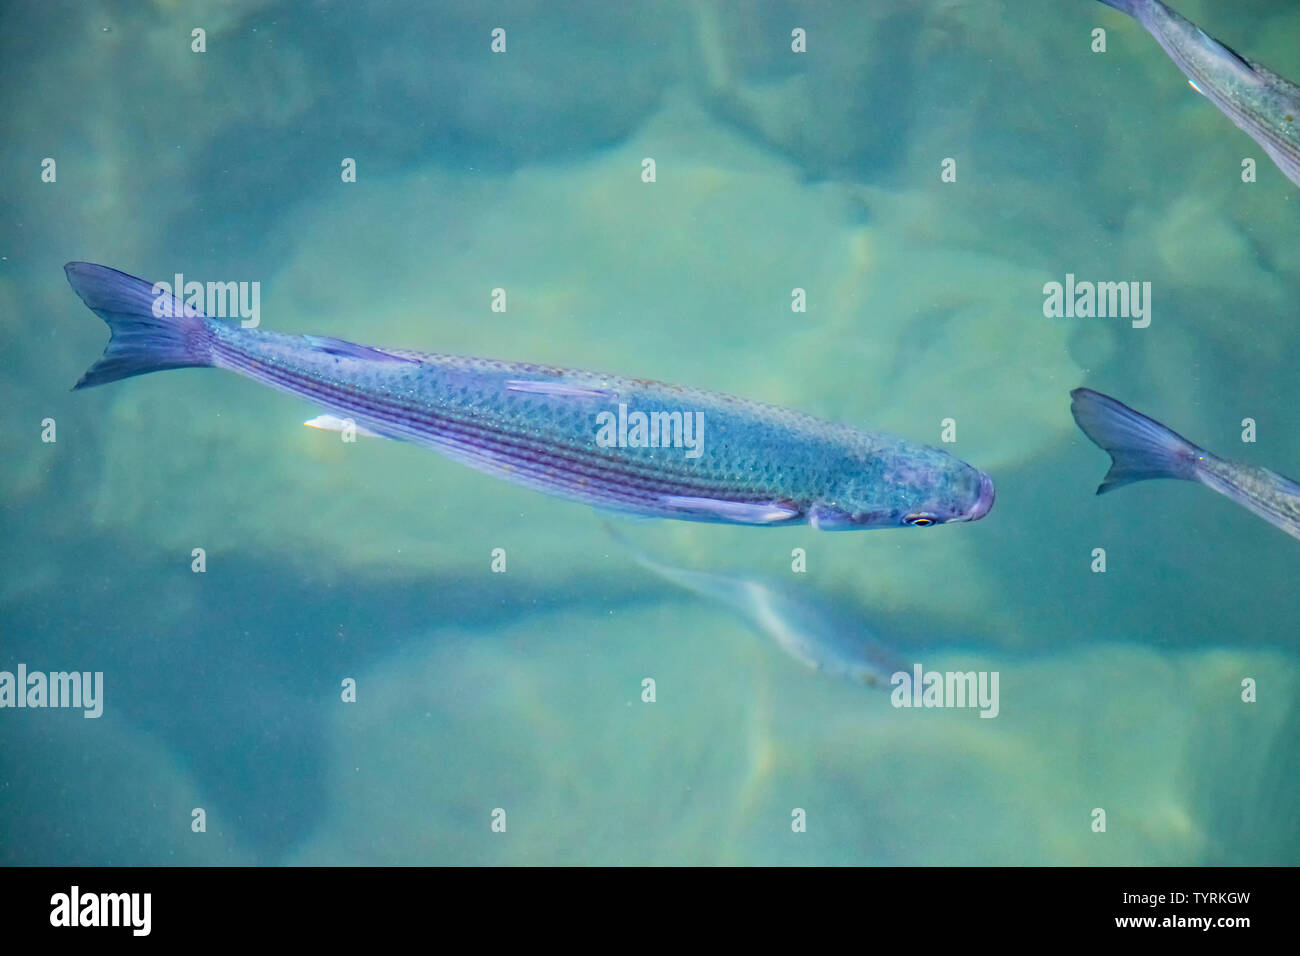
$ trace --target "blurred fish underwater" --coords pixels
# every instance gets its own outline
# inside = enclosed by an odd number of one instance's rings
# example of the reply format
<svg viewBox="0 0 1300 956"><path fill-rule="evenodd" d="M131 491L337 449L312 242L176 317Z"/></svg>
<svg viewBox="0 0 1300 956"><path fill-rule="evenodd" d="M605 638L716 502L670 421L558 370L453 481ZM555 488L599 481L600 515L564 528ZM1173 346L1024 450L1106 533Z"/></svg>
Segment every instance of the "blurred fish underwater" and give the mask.
<svg viewBox="0 0 1300 956"><path fill-rule="evenodd" d="M888 688L891 676L908 666L902 657L878 640L860 620L833 607L824 596L799 594L779 582L722 573L696 571L664 563L631 543L625 535L606 523L605 530L629 552L637 563L663 579L707 599L733 608L759 632L792 658L819 673L869 687Z"/></svg>
<svg viewBox="0 0 1300 956"><path fill-rule="evenodd" d="M1297 474L1295 187L1285 76L1300 77L1300 7L1275 0L1127 4L1218 111L1179 79L1148 34L1093 0L1023 3L574 2L302 4L273 0L77 4L59 0L0 12L7 186L0 203L0 391L11 427L0 430L0 863L13 864L1295 864L1298 729L1293 541L1189 482L1143 482L1098 500L1099 452L1071 418L1067 393L1078 385L1113 391L1242 468ZM744 431L720 431L736 394L930 446L960 493L953 499L816 511L823 528L881 511L896 525L979 518L945 530L819 534L810 491L744 499L798 517L764 529L719 520L639 522L612 543L591 503L487 478L412 443L364 440L386 431L348 384L324 404L229 375L183 370L70 392L105 338L60 275L68 260L113 263L145 276L182 276L256 310L213 313L249 339L317 342L321 361L364 362L355 341L520 359L540 369L619 369L709 394L703 443L730 441L771 474L736 472L772 491L788 460ZM881 677L915 669L1001 676L996 720L956 706L894 707ZM598 383L510 373L518 442L553 437L568 399L617 410ZM103 674L102 716L91 719L4 679L23 672ZM1044 298L1078 276L1115 309L1049 312ZM903 455L882 470L898 488L937 487ZM636 447L637 461L654 471L683 448ZM1143 328L1124 314L1126 288L1143 288ZM467 422L484 406L466 380L462 406ZM277 355L256 355L247 367L274 378ZM791 833L793 806L807 811L807 832Z"/></svg>

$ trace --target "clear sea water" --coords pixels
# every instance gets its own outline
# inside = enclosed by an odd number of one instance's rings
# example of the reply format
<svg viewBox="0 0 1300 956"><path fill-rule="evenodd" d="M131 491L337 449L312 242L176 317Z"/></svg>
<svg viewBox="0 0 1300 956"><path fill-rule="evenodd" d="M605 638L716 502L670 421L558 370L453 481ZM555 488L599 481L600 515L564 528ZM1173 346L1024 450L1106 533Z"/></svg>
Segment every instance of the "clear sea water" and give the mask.
<svg viewBox="0 0 1300 956"><path fill-rule="evenodd" d="M1295 248L1300 196L1256 145L1199 96L1136 23L1089 0L797 4L792 2L321 3L159 1L8 4L0 15L3 188L0 192L0 669L102 671L105 712L0 709L0 862L8 864L1296 864L1300 733L1295 541L1201 486L1157 481L1094 497L1108 460L1071 422L1068 391L1085 383L1138 407L1223 456L1300 474ZM586 508L491 479L416 447L302 429L311 407L225 372L178 370L75 393L68 389L101 351L107 331L67 287L61 266L79 258L145 277L260 282L262 325L377 344L595 368L726 391L935 444L952 418L955 454L995 476L997 505L975 525L842 534L648 522L622 532L673 566L778 580L929 669L998 671L1001 710L893 708L889 695L811 673L735 612L647 573ZM1250 57L1300 80L1300 8L1280 0L1180 0L1179 10ZM1044 283L1079 280L1151 282L1151 321L1043 317ZM1241 182L1244 157L1258 161L1257 182Z"/></svg>

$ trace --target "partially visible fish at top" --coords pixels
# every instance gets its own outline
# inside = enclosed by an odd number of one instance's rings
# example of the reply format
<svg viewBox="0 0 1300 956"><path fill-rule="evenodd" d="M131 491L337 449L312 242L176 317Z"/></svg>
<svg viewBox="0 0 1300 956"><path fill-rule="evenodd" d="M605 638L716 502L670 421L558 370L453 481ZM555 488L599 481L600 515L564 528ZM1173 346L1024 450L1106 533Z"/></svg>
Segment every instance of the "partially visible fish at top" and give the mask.
<svg viewBox="0 0 1300 956"><path fill-rule="evenodd" d="M332 337L282 334L218 322L145 281L100 265L73 261L64 267L69 282L88 307L108 323L112 335L103 355L74 387L84 388L158 370L189 367L219 367L311 401L326 412L308 423L320 428L356 427L358 433L414 441L477 470L556 496L643 516L758 526L809 524L824 530L922 526L979 520L992 508L995 490L989 476L942 450L881 433L825 422L797 412L693 388L550 366L364 346ZM646 422L657 422L666 442L638 428Z"/></svg>
<svg viewBox="0 0 1300 956"><path fill-rule="evenodd" d="M732 607L757 631L770 639L786 654L813 670L830 677L869 687L889 689L892 675L901 671L911 674L911 665L878 640L860 621L827 605L824 598L810 597L792 587L747 576L691 570L664 563L628 541L625 536L605 522L606 532L619 541L639 564L665 580L705 598Z"/></svg>
<svg viewBox="0 0 1300 956"><path fill-rule="evenodd" d="M1300 183L1300 86L1236 52L1204 31L1159 0L1099 0L1106 5L1129 14L1148 30L1187 77L1191 85L1260 145L1292 183Z"/></svg>
<svg viewBox="0 0 1300 956"><path fill-rule="evenodd" d="M1162 478L1180 479L1202 483L1251 511L1291 535L1300 538L1300 484L1265 468L1224 460L1199 447L1158 422L1101 393L1081 387L1072 391L1072 411L1077 424L1092 441L1112 456L1112 466L1097 490L1098 495L1137 481Z"/></svg>

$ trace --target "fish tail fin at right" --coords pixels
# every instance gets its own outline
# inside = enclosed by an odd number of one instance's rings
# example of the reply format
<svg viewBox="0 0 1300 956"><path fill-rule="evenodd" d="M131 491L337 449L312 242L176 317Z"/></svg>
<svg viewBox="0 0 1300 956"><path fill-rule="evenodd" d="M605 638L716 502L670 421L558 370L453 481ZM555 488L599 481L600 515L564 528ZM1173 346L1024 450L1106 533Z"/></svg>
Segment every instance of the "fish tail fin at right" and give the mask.
<svg viewBox="0 0 1300 956"><path fill-rule="evenodd" d="M1110 454L1113 463L1096 493L1101 494L1137 481L1162 478L1199 481L1197 462L1206 453L1165 426L1110 397L1087 388L1072 390L1072 413L1080 429L1095 443Z"/></svg>
<svg viewBox="0 0 1300 956"><path fill-rule="evenodd" d="M65 265L65 273L70 284L86 305L109 325L111 337L101 358L88 369L73 388L80 389L165 369L212 366L211 336L207 319L202 313L177 301L169 294L157 295L151 283L104 266L83 262L70 262Z"/></svg>

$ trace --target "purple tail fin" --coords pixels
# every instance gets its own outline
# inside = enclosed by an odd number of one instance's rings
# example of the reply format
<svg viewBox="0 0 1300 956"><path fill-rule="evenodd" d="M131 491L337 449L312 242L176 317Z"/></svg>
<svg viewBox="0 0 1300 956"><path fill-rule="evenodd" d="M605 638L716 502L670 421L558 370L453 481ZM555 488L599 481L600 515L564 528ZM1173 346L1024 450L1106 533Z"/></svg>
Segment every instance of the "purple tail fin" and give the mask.
<svg viewBox="0 0 1300 956"><path fill-rule="evenodd" d="M1096 492L1100 494L1133 482L1159 478L1197 480L1197 462L1206 453L1166 427L1108 396L1086 388L1077 388L1071 394L1073 399L1072 412L1077 424L1092 441L1112 456L1112 466Z"/></svg>
<svg viewBox="0 0 1300 956"><path fill-rule="evenodd" d="M208 321L195 308L183 306L169 295L156 295L151 283L104 266L83 262L70 262L65 265L65 273L70 284L86 305L109 325L111 338L100 360L90 367L73 388L79 389L164 369L212 365Z"/></svg>

